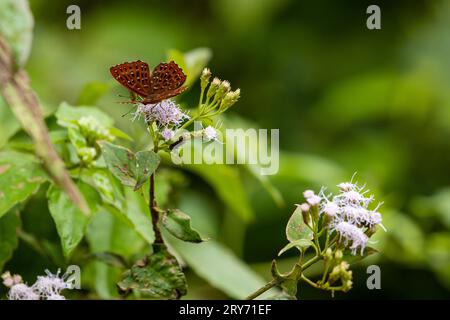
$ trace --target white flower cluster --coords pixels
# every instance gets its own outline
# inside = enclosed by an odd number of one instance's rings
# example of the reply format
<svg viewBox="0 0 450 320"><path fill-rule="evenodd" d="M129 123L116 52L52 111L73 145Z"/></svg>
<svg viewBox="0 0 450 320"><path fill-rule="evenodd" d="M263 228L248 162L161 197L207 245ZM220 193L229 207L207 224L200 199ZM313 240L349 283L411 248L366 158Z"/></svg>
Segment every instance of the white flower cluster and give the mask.
<svg viewBox="0 0 450 320"><path fill-rule="evenodd" d="M218 133L217 131L214 127L210 126L209 126L204 129L203 130L203 139L207 140L205 141L217 140L218 138Z"/></svg>
<svg viewBox="0 0 450 320"><path fill-rule="evenodd" d="M381 203L377 205L375 209L371 210L367 207L374 201L374 196L366 196L368 190L364 190L364 186L360 187L355 183L350 182L346 182L338 185L340 192L338 195L326 194L323 187L317 196L312 190L305 191L304 194L307 204L303 204L302 210L307 209L311 206L317 206L320 214L328 216L329 222L329 227L331 232L336 231L344 245L349 248L354 256L359 249L362 256L369 237L366 233L370 228L372 231L375 226L379 225L383 228L381 215L378 211Z"/></svg>
<svg viewBox="0 0 450 320"><path fill-rule="evenodd" d="M153 122L157 123L159 127L176 127L180 125L185 119L189 119L188 115L182 112L175 102L169 99L167 99L155 104L139 104L132 120L139 119L142 115L147 123Z"/></svg>
<svg viewBox="0 0 450 320"><path fill-rule="evenodd" d="M2 275L4 285L10 288L7 296L9 300L65 300L65 297L61 293L62 290L71 288L71 286L65 281L63 276L59 276L60 270L55 274L53 274L46 269L46 276L38 276L37 281L31 286L29 286L23 282L21 277L17 275L11 275L8 271Z"/></svg>

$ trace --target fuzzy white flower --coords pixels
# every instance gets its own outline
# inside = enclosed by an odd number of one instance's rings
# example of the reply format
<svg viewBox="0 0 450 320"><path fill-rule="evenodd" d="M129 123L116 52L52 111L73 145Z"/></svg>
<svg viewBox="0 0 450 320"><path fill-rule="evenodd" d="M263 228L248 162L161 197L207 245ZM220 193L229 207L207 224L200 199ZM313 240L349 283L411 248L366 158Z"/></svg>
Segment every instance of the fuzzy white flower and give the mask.
<svg viewBox="0 0 450 320"><path fill-rule="evenodd" d="M161 136L162 136L164 140L169 140L173 138L175 134L175 132L173 130L166 128L161 132Z"/></svg>
<svg viewBox="0 0 450 320"><path fill-rule="evenodd" d="M218 132L217 131L214 127L210 126L207 126L203 131L203 138L207 141L216 140L218 136Z"/></svg>
<svg viewBox="0 0 450 320"><path fill-rule="evenodd" d="M344 243L351 251L354 256L359 248L362 255L369 237L358 227L348 222L344 221L340 221L333 226L333 230L335 230L339 234L340 238Z"/></svg>
<svg viewBox="0 0 450 320"><path fill-rule="evenodd" d="M155 121L160 127L179 126L184 120L189 118L189 116L181 111L179 107L172 100L168 99L155 104L139 104L135 113L134 114L133 120L138 119L142 115L146 122L151 122Z"/></svg>
<svg viewBox="0 0 450 320"><path fill-rule="evenodd" d="M330 201L328 201L321 206L320 212L325 214L331 217L335 217L340 211L340 210L339 206L335 203Z"/></svg>
<svg viewBox="0 0 450 320"><path fill-rule="evenodd" d="M310 209L310 205L306 203L301 203L303 204L298 205L302 212L306 212L305 213L309 211Z"/></svg>
<svg viewBox="0 0 450 320"><path fill-rule="evenodd" d="M69 288L68 284L67 284L63 278L59 276L60 270L58 270L56 274L52 274L47 269L46 272L47 276L38 276L37 280L32 287L34 291L40 295L41 297L46 298L51 297L49 296L59 295L62 290Z"/></svg>
<svg viewBox="0 0 450 320"><path fill-rule="evenodd" d="M319 205L322 199L321 197L317 195L313 195L313 196L306 198L306 202L307 201L309 205L314 206L315 206Z"/></svg>
<svg viewBox="0 0 450 320"><path fill-rule="evenodd" d="M311 190L307 190L303 192L303 195L305 199L307 199L314 196L315 195L314 191Z"/></svg>
<svg viewBox="0 0 450 320"><path fill-rule="evenodd" d="M337 185L342 191L348 191L355 190L356 187L355 184L354 184L350 182L344 182Z"/></svg>
<svg viewBox="0 0 450 320"><path fill-rule="evenodd" d="M47 295L47 300L65 300L67 299L63 296L59 294L52 294L48 296Z"/></svg>
<svg viewBox="0 0 450 320"><path fill-rule="evenodd" d="M20 284L13 285L10 289L7 296L9 300L39 300L40 296L30 287L23 283L18 283Z"/></svg>

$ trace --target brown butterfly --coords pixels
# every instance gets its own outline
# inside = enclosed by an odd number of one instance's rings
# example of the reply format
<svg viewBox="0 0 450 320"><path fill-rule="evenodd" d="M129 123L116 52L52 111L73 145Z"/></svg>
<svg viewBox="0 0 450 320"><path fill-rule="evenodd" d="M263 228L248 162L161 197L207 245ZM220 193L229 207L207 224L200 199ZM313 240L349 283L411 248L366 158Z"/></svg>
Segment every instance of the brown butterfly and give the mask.
<svg viewBox="0 0 450 320"><path fill-rule="evenodd" d="M129 102L133 103L154 104L166 99L173 97L183 92L187 87L183 85L186 79L186 76L178 65L173 61L166 63L160 63L151 73L147 63L139 60L134 62L127 62L111 67L110 71L113 77L122 85L134 93L142 97L142 100Z"/></svg>

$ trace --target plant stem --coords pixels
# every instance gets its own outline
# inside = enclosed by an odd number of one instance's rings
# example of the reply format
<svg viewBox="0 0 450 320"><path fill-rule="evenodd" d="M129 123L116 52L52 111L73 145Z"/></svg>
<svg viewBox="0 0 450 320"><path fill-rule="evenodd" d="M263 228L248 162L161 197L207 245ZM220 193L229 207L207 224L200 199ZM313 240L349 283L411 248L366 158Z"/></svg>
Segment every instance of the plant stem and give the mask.
<svg viewBox="0 0 450 320"><path fill-rule="evenodd" d="M149 207L151 215L154 234L155 236L154 245L159 245L164 244L164 243L159 226L159 213L156 202L155 197L155 181L154 177L155 173L154 173L150 176L149 199Z"/></svg>
<svg viewBox="0 0 450 320"><path fill-rule="evenodd" d="M280 282L276 279L272 279L272 280L262 287L247 297L246 300L252 300L259 296L270 289L278 285L279 283Z"/></svg>
<svg viewBox="0 0 450 320"><path fill-rule="evenodd" d="M276 279L272 279L272 280L262 287L247 297L246 300L252 300L254 299L268 290L280 284L280 281ZM321 259L323 257L320 255L316 255L301 266L302 272Z"/></svg>

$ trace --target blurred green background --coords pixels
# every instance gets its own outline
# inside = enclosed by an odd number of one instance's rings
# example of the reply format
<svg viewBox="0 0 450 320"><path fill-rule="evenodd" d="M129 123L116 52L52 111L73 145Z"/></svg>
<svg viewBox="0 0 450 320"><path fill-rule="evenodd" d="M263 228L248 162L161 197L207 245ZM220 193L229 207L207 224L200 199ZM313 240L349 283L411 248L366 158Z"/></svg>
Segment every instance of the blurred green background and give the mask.
<svg viewBox="0 0 450 320"><path fill-rule="evenodd" d="M241 88L242 98L232 109L228 119L233 126L254 126L280 129L281 165L279 174L267 178L284 198L284 205L277 204L267 190L268 180L261 183L246 170L238 168L253 221L246 221L223 201L208 179L194 171L179 169L172 179L178 187L171 194L171 200L193 216L193 224L227 246L253 269L267 279L270 269L270 261L285 244L284 227L295 203L302 202L301 192L307 188L331 187L350 178L354 172L384 204L381 209L388 232L379 231L374 246L382 252L354 266L354 289L347 294L338 294L337 299L380 298L450 298L450 105L450 1L376 1L381 8L382 30L366 29L366 9L373 1L222 0L208 1L121 1L31 0L30 5L35 18L35 30L31 56L26 66L34 88L45 106L56 108L62 100L75 105L86 84L103 86L109 90L97 103L103 110L115 116L118 126L138 141L133 148L145 145L145 137L128 119L120 117L129 107L115 103L125 91L110 78L109 67L120 62L141 59L153 66L164 60L169 49L187 51L199 47L211 48L213 55L209 65L215 75L230 81L234 88ZM32 277L48 266L48 261L36 258L36 253L21 242L8 268ZM225 298L229 296L214 288L195 271L188 271L189 298ZM365 266L372 263L380 264L382 272L382 290L367 290ZM66 25L66 7L74 3L81 7L81 30L67 30ZM41 218L39 226L29 226L46 235L55 233L47 214ZM303 298L329 298L328 294L301 286L299 295ZM179 100L186 105L197 102L198 87L198 83ZM41 213L38 205L30 203L23 224ZM291 251L279 259L281 264L289 265L295 252Z"/></svg>

